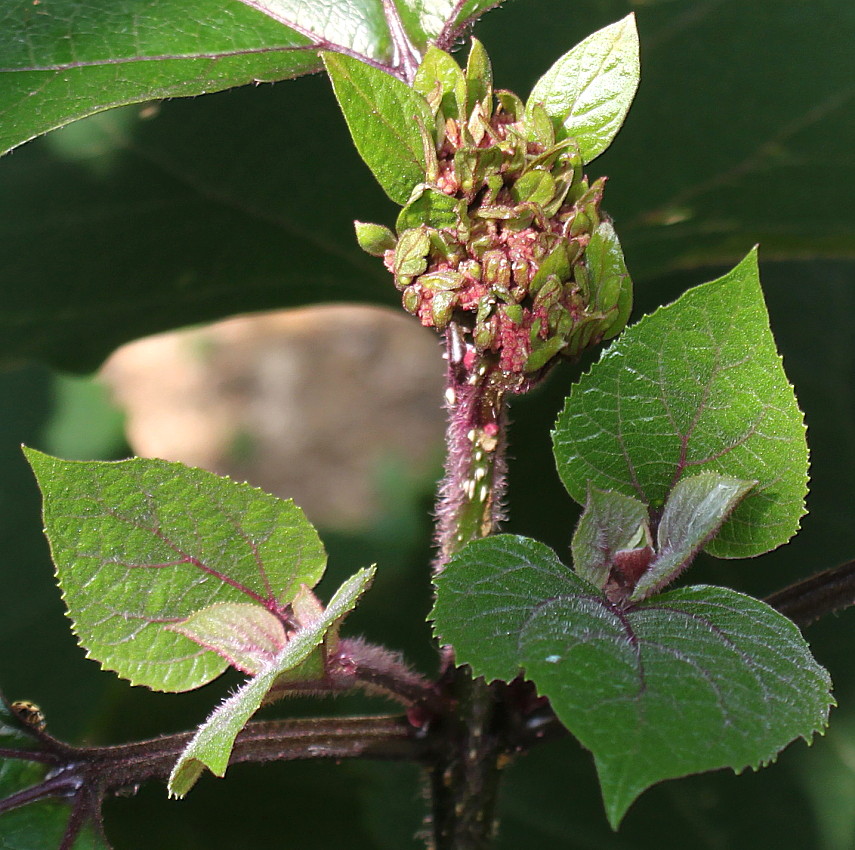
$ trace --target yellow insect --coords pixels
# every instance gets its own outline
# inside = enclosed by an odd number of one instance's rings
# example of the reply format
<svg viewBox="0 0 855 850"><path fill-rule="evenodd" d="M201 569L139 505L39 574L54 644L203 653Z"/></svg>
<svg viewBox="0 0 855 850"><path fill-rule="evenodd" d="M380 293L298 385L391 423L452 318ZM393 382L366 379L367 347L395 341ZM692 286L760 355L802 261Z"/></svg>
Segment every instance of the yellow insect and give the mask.
<svg viewBox="0 0 855 850"><path fill-rule="evenodd" d="M44 714L38 705L30 701L22 700L11 703L10 707L20 720L38 731L43 731L46 726L46 720Z"/></svg>

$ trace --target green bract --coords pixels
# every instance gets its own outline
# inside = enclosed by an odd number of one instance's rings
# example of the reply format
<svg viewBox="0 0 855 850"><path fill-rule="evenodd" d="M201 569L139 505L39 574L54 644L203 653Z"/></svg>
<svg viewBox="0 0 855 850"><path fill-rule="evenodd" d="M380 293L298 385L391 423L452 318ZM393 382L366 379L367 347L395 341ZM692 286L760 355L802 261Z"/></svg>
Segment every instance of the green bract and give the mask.
<svg viewBox="0 0 855 850"><path fill-rule="evenodd" d="M385 72L346 55L325 53L323 59L334 88L335 94L346 120L357 149L391 199L401 205L406 202L415 186L423 180L426 163L424 133L433 131L433 117L424 98L409 86Z"/></svg>
<svg viewBox="0 0 855 850"><path fill-rule="evenodd" d="M700 586L676 590L624 609L611 603L599 590L573 573L543 544L524 538L500 535L470 543L449 563L437 582L437 600L432 614L438 639L454 646L457 662L471 665L475 675L510 681L522 672L550 702L558 717L594 756L609 820L615 829L638 794L660 780L723 767L737 771L771 762L780 750L797 737L810 738L825 727L832 700L829 677L811 655L796 626L765 604L728 589Z"/></svg>
<svg viewBox="0 0 855 850"><path fill-rule="evenodd" d="M387 268L393 273L405 308L426 325L443 331L453 320L480 355L494 356L509 388L526 386L527 377L545 370L558 355L573 356L622 330L631 310L632 288L615 231L599 210L605 179L589 182L583 171L582 142L588 143L593 129L580 125L579 140L564 126L558 135L544 105L534 102L527 111L511 92L494 92L490 62L480 42L473 42L465 72L448 53L431 46L415 76L414 88L431 112L429 120L418 114L413 95L385 101L380 95L397 87L372 68L363 73L374 85L356 85L344 74L338 57L328 61L328 69L357 147L388 194L405 205L397 219L398 243L383 252ZM618 112L604 117L610 136L598 125L600 150L610 141L630 104L624 87L611 93L608 80L604 86ZM609 61L637 81L637 54L619 49ZM616 26L622 35L603 35L609 44L623 44L635 27L631 18ZM406 135L387 133L387 125L401 126L403 103L410 123ZM380 254L374 243L362 240L369 253Z"/></svg>
<svg viewBox="0 0 855 850"><path fill-rule="evenodd" d="M567 137L573 138L578 143L585 164L601 154L608 147L623 123L639 82L639 46L634 14L594 33L559 59L535 85L526 107L526 119L529 124L538 122L537 109L540 105L553 122L559 139Z"/></svg>

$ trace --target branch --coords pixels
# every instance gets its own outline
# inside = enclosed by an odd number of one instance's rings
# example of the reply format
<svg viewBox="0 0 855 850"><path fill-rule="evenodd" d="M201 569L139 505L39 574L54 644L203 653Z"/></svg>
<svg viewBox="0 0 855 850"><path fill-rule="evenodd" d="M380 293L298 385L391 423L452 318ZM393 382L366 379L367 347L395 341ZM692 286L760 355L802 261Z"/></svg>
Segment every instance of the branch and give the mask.
<svg viewBox="0 0 855 850"><path fill-rule="evenodd" d="M297 719L252 722L245 727L236 739L230 763L282 761L323 758L327 759L362 758L384 760L428 762L431 758L428 740L403 716L370 716ZM72 804L72 812L97 812L105 795L124 792L152 779L165 780L194 734L187 732L129 744L101 747L71 747L48 736L41 738L45 748L55 750L58 764L44 781L0 800L0 814L43 799L68 799ZM23 748L18 751L6 750L6 758L34 760L32 751Z"/></svg>
<svg viewBox="0 0 855 850"><path fill-rule="evenodd" d="M823 616L842 610L855 604L855 559L807 578L774 593L765 598L765 602L795 622L799 627L804 628Z"/></svg>

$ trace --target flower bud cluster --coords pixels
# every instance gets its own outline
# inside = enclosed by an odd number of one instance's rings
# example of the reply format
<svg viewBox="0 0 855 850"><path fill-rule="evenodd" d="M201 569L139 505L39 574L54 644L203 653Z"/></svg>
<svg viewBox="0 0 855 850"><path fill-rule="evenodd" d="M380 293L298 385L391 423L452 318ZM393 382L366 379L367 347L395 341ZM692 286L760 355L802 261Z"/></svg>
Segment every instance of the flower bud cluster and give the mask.
<svg viewBox="0 0 855 850"><path fill-rule="evenodd" d="M547 114L539 104L527 107L511 92L493 92L483 62L478 76L469 66L464 87L448 92L439 79L424 93L437 118L435 128L421 128L427 160L425 182L417 186L397 220L397 236L381 226L356 223L360 245L382 257L402 295L403 306L426 326L443 329L453 320L468 332L478 353L494 353L503 372L526 376L542 369L559 354L572 356L621 330L629 313L630 285L613 229L600 211L605 178L590 183L584 175L578 147L572 138L559 139Z"/></svg>

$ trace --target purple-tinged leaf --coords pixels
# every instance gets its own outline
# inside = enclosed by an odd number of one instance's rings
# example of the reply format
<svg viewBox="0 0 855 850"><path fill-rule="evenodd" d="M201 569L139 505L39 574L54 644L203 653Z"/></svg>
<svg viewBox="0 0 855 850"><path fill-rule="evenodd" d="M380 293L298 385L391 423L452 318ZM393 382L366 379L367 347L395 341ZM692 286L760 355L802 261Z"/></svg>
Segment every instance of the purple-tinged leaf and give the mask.
<svg viewBox="0 0 855 850"><path fill-rule="evenodd" d="M602 491L591 488L584 511L581 516L572 541L573 565L577 575L604 590L617 552L646 547L651 543L646 506L636 499L619 493Z"/></svg>
<svg viewBox="0 0 855 850"><path fill-rule="evenodd" d="M458 663L470 665L476 675L509 681L522 672L550 702L559 719L594 755L609 821L616 827L633 801L648 787L662 780L725 767L739 771L769 763L790 741L824 729L832 702L828 673L817 664L795 625L764 603L728 589L705 586L683 588L632 605L616 605L563 565L549 548L535 541L506 534L473 541L454 557L437 580L437 600L432 614L438 639L454 647Z"/></svg>
<svg viewBox="0 0 855 850"><path fill-rule="evenodd" d="M286 633L282 621L275 615L259 605L250 603L219 603L200 610L181 622L166 626L167 629L186 636L201 646L216 653L226 659L230 665L250 675L255 675L266 665L270 664L286 642Z"/></svg>
<svg viewBox="0 0 855 850"><path fill-rule="evenodd" d="M219 603L254 603L281 617L303 583L313 587L323 575L327 558L316 532L297 506L244 484L178 464L155 459L135 459L118 462L67 462L27 449L26 453L44 496L44 520L60 584L75 633L88 655L132 682L160 690L181 691L198 687L221 674L229 662L184 636L163 627L179 624L201 609Z"/></svg>
<svg viewBox="0 0 855 850"><path fill-rule="evenodd" d="M807 485L807 449L803 417L776 350L759 281L756 253L752 251L736 268L718 280L691 289L671 305L663 307L626 330L573 389L556 424L552 438L559 475L571 496L583 505L590 487L616 491L639 499L657 513L663 510L670 492L681 478L707 471L758 484L741 501L706 549L714 556L731 558L756 556L787 542L799 528Z"/></svg>
<svg viewBox="0 0 855 850"><path fill-rule="evenodd" d="M657 529L657 555L649 569L640 579L631 597L633 601L639 601L657 592L674 580L691 562L704 545L712 539L738 504L756 485L757 481L744 481L710 471L679 480L670 494Z"/></svg>
<svg viewBox="0 0 855 850"><path fill-rule="evenodd" d="M289 640L281 652L254 677L250 679L234 694L225 700L199 728L174 767L169 780L169 791L172 796L182 797L190 790L206 767L217 776L222 777L225 773L236 737L264 701L268 693L280 679L306 662L331 631L337 632L342 621L355 606L372 581L375 571L374 567L361 570L349 579L337 590L321 618L296 632Z"/></svg>

